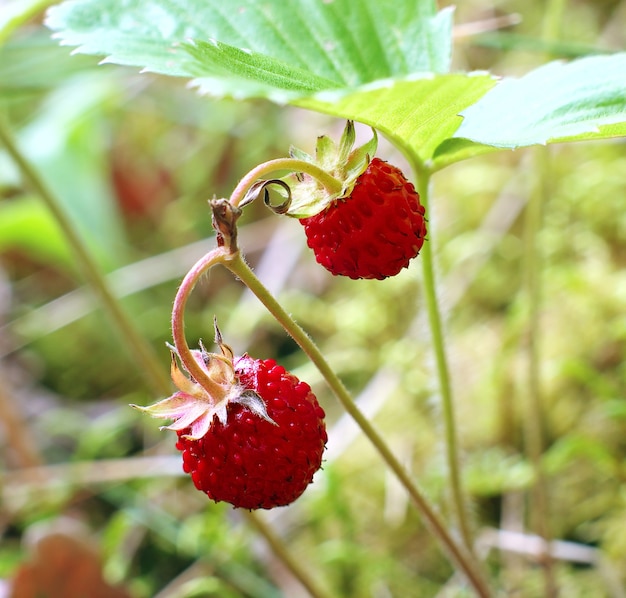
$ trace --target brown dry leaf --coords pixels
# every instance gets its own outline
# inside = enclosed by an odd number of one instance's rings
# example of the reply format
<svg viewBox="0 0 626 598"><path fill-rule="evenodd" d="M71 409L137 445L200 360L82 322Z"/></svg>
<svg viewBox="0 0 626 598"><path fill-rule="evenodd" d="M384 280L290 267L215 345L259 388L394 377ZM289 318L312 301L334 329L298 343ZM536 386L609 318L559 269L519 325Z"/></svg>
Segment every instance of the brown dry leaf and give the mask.
<svg viewBox="0 0 626 598"><path fill-rule="evenodd" d="M103 579L101 563L99 557L87 542L59 532L54 532L40 538L36 543L30 560L22 564L16 573L12 583L9 598L131 598L124 589L110 585Z"/></svg>

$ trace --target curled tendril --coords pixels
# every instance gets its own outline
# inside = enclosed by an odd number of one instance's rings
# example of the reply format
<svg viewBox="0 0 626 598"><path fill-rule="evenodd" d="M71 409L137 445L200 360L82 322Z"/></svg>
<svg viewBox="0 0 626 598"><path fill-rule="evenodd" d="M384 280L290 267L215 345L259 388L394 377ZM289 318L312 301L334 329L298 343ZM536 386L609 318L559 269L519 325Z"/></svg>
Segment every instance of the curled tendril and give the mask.
<svg viewBox="0 0 626 598"><path fill-rule="evenodd" d="M289 209L292 200L291 189L287 183L280 179L268 179L255 182L249 189L240 203L238 207L244 207L258 198L263 194L263 201L267 207L277 214L285 214ZM277 205L272 204L268 187L272 185L277 185L287 192L287 198L281 203Z"/></svg>

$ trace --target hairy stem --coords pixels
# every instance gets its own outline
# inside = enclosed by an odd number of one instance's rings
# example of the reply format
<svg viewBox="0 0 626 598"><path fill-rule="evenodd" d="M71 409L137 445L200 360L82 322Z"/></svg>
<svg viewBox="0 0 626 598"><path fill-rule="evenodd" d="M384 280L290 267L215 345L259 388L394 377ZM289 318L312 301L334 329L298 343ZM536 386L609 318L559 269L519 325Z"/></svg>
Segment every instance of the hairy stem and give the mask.
<svg viewBox="0 0 626 598"><path fill-rule="evenodd" d="M197 382L208 390L212 388L214 383L194 358L187 343L184 331L184 314L187 300L200 277L212 267L218 264L224 264L233 259L233 255L227 247L217 247L198 260L185 276L178 290L174 300L171 323L173 340L179 357L186 370Z"/></svg>
<svg viewBox="0 0 626 598"><path fill-rule="evenodd" d="M170 385L166 372L150 345L142 338L129 316L123 309L109 288L103 275L72 222L66 214L59 201L43 181L36 170L19 149L4 120L0 117L0 138L11 157L19 168L24 179L43 201L60 227L66 240L70 246L83 276L100 300L103 308L120 332L139 367L144 370L145 378L157 393L168 392Z"/></svg>
<svg viewBox="0 0 626 598"><path fill-rule="evenodd" d="M309 175L317 180L331 193L339 193L343 190L343 186L341 182L319 167L314 164L302 160L291 158L280 158L260 164L249 172L238 184L231 195L230 201L233 206L238 207L247 192L254 183L259 179L267 176L274 172L281 171L301 172Z"/></svg>
<svg viewBox="0 0 626 598"><path fill-rule="evenodd" d="M431 222L428 233L428 238L421 251L424 292L436 364L444 425L447 463L452 499L458 524L465 547L469 552L473 552L472 536L467 511L467 505L462 486L460 467L460 456L454 404L441 315L438 300L433 254L433 231ZM418 179L420 199L428 215L430 183L430 173L424 169L414 168L418 174Z"/></svg>
<svg viewBox="0 0 626 598"><path fill-rule="evenodd" d="M374 446L388 466L394 473L408 493L416 507L437 539L451 558L465 575L479 596L484 597L490 596L490 591L481 571L468 551L458 544L452 537L443 521L425 497L379 433L359 409L342 382L330 366L314 342L282 307L257 278L238 253L233 260L225 264L257 297L316 366L337 398L348 413L360 427L363 433Z"/></svg>

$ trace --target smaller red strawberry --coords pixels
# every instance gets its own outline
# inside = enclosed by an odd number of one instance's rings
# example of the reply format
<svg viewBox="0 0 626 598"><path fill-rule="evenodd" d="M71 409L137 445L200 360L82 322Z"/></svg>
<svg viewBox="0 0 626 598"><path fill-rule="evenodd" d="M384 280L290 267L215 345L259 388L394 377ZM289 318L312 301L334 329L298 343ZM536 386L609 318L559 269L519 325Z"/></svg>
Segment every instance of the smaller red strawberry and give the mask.
<svg viewBox="0 0 626 598"><path fill-rule="evenodd" d="M286 214L298 218L304 227L308 245L314 252L317 261L334 275L341 275L356 279L381 279L398 274L420 251L426 235L425 210L415 189L398 168L378 158L370 158L376 147L376 136L366 145L352 150L355 136L352 123L348 122L339 147L326 137L319 137L315 160L298 150L292 150L292 156L315 163L344 184L341 193L332 195L312 177L304 174L294 175L286 179L292 191L292 203Z"/></svg>
<svg viewBox="0 0 626 598"><path fill-rule="evenodd" d="M305 229L308 246L314 251L316 260L333 274L347 276L354 279L382 279L398 274L421 249L426 233L424 209L419 202L419 196L411 183L406 180L399 169L375 157L357 180L349 196L337 199L319 214L300 220Z"/></svg>
<svg viewBox="0 0 626 598"><path fill-rule="evenodd" d="M172 377L180 391L150 407L140 409L153 416L176 420L166 428L178 433L177 447L182 453L184 471L190 474L195 486L216 502L223 501L245 509L270 508L287 505L296 500L312 481L315 472L320 468L327 437L324 421L324 413L308 384L301 382L273 360L258 360L245 355L236 358L217 332L221 355L207 353L204 349L192 352L196 360L211 380L212 388L208 390L182 373L173 354Z"/></svg>

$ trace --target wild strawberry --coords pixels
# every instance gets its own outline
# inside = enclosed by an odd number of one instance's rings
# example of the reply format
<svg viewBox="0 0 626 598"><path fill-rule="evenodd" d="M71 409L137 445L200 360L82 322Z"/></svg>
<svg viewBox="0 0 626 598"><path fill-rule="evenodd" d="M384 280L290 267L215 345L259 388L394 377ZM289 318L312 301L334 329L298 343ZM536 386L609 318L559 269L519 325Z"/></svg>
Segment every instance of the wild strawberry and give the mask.
<svg viewBox="0 0 626 598"><path fill-rule="evenodd" d="M314 252L317 261L333 274L347 276L353 279L381 279L398 274L421 249L426 233L424 209L419 202L419 196L411 183L407 181L399 169L375 157L357 180L349 196L337 199L319 214L300 220L305 229L308 245Z"/></svg>
<svg viewBox="0 0 626 598"><path fill-rule="evenodd" d="M178 439L176 446L182 453L184 471L190 474L195 486L216 502L223 501L245 509L271 508L290 504L298 498L312 481L314 473L320 468L327 437L324 421L324 414L308 384L301 382L273 360L258 360L245 355L235 358L230 348L222 342L218 331L217 336L222 355L210 354L204 350L191 352L210 380L211 390L182 374L173 355L172 378L180 390L172 396L150 407L140 409L154 416L175 419L166 429L177 431Z"/></svg>
<svg viewBox="0 0 626 598"><path fill-rule="evenodd" d="M383 279L397 274L420 252L426 233L425 210L415 189L398 168L378 158L370 158L376 147L376 135L368 144L352 150L355 138L353 124L349 121L338 147L327 137L319 137L315 159L297 150L292 150L292 156L314 163L343 183L341 192L332 194L310 175L298 174L285 179L291 188L292 201L287 214L298 219L304 227L308 245L314 252L317 261L334 275L341 275L356 279Z"/></svg>
<svg viewBox="0 0 626 598"><path fill-rule="evenodd" d="M245 355L234 360L235 373L242 388L256 392L266 404L267 418L262 417L241 404L232 403L227 407L227 423L215 422L202 438L195 440L188 436L189 428L178 431L179 439L176 446L183 454L183 469L191 475L194 485L214 500L228 502L236 506L251 509L263 508L267 509L290 504L302 494L321 465L322 455L327 438L323 420L324 413L308 385L300 381L273 360L256 360Z"/></svg>

